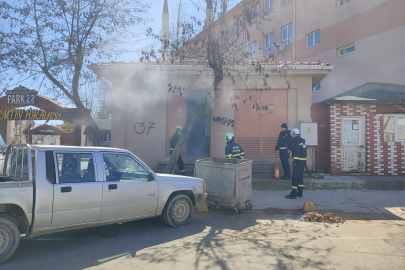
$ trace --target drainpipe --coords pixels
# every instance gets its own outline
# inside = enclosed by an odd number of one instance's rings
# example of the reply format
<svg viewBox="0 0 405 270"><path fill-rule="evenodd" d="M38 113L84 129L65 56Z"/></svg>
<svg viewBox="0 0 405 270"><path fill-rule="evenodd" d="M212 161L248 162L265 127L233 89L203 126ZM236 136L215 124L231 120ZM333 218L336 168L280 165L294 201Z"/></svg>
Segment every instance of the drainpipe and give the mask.
<svg viewBox="0 0 405 270"><path fill-rule="evenodd" d="M293 28L293 59L294 63L296 61L295 58L296 58L295 55L295 42L296 26L296 0L294 0L294 11Z"/></svg>

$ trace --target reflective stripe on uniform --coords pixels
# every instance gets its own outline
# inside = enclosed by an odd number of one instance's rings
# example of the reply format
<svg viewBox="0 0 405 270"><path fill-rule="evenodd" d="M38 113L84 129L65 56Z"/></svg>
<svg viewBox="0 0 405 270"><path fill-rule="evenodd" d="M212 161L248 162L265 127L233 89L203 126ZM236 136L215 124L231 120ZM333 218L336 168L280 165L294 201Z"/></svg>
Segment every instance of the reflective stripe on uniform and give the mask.
<svg viewBox="0 0 405 270"><path fill-rule="evenodd" d="M293 186L292 185L292 189L297 189L297 187Z"/></svg>
<svg viewBox="0 0 405 270"><path fill-rule="evenodd" d="M174 150L174 148L171 148L171 150Z"/></svg>
<svg viewBox="0 0 405 270"><path fill-rule="evenodd" d="M185 170L180 171L183 172L185 172Z"/></svg>
<svg viewBox="0 0 405 270"><path fill-rule="evenodd" d="M226 155L226 158L232 158L232 154L228 154L230 155Z"/></svg>
<svg viewBox="0 0 405 270"><path fill-rule="evenodd" d="M294 157L293 160L306 160L306 158Z"/></svg>
<svg viewBox="0 0 405 270"><path fill-rule="evenodd" d="M304 187L304 185L298 185L298 187Z"/></svg>
<svg viewBox="0 0 405 270"><path fill-rule="evenodd" d="M305 145L304 144L304 143L300 143L299 146Z"/></svg>
<svg viewBox="0 0 405 270"><path fill-rule="evenodd" d="M244 155L246 153L242 152L234 155L233 154L234 157Z"/></svg>

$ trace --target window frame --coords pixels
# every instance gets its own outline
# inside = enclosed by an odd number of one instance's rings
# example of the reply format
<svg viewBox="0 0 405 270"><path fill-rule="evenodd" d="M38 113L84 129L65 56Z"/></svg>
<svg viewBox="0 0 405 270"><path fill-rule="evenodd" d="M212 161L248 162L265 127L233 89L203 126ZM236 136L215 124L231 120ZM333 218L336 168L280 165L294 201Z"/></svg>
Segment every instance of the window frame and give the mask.
<svg viewBox="0 0 405 270"><path fill-rule="evenodd" d="M314 88L313 86L312 92L315 93L321 91L321 83L318 83ZM318 85L319 87L319 89L315 89L317 88Z"/></svg>
<svg viewBox="0 0 405 270"><path fill-rule="evenodd" d="M344 5L352 1L350 0L337 0L337 7L343 6Z"/></svg>
<svg viewBox="0 0 405 270"><path fill-rule="evenodd" d="M293 32L292 29L292 23L287 24L286 26L282 27L281 31L282 37L282 43L284 43L286 45L293 43L292 42L293 37L292 32ZM284 39L284 29L287 29L287 35L290 34L288 30L288 26L289 28L291 25L291 37L287 37L287 39ZM285 42L286 40L290 42L286 43Z"/></svg>
<svg viewBox="0 0 405 270"><path fill-rule="evenodd" d="M124 152L125 153L119 152L100 152L101 160L103 164L102 170L103 172L103 181L106 182L110 183L111 182L119 182L123 181L128 182L145 182L145 180L125 180L111 181L107 181L106 176L104 165L104 154L111 155L124 155L136 161L144 170L148 172L148 180L146 180L146 182L156 180L156 178L154 172L149 169L142 161L137 158L136 157ZM153 179L150 179L151 176L153 176Z"/></svg>
<svg viewBox="0 0 405 270"><path fill-rule="evenodd" d="M257 9L257 5L256 5L251 9L250 10L251 20L251 24L257 23L257 14L258 16Z"/></svg>
<svg viewBox="0 0 405 270"><path fill-rule="evenodd" d="M337 55L338 59L339 57L343 57L354 53L356 52L356 48L355 43L351 43L351 44L341 47L337 49ZM354 47L354 51L349 53L346 53L342 55L340 55L340 51L345 50L346 50L349 48L353 47Z"/></svg>
<svg viewBox="0 0 405 270"><path fill-rule="evenodd" d="M275 38L274 38L275 36L274 31L272 32L266 36L265 37L265 46L266 54L270 54L276 52L276 46L274 44ZM273 38L273 41L271 45L267 47L267 38L271 36L272 34ZM269 47L272 49L268 50Z"/></svg>
<svg viewBox="0 0 405 270"><path fill-rule="evenodd" d="M251 43L250 42L249 47L250 59L256 59L257 55L257 41L255 41ZM254 54L251 50L251 45L252 45L255 44L255 49Z"/></svg>
<svg viewBox="0 0 405 270"><path fill-rule="evenodd" d="M54 163L55 167L55 171L56 183L54 184L67 184L65 185L74 184L78 184L95 183L99 182L97 163L96 159L95 154L94 152L84 151L53 151ZM59 170L58 163L57 154L91 154L92 156L94 165L94 169L95 181L89 182L74 182L60 183L59 174Z"/></svg>
<svg viewBox="0 0 405 270"><path fill-rule="evenodd" d="M265 14L268 15L272 13L273 11L274 13L274 0L265 0L264 2L264 6ZM269 8L267 8L267 3L269 3Z"/></svg>
<svg viewBox="0 0 405 270"><path fill-rule="evenodd" d="M385 124L385 117L394 117L394 141L385 141L385 134L383 135L384 141L384 142L389 143L401 142L405 142L405 138L404 140L399 140L398 137L398 118L405 118L405 113L403 114L399 113L397 114L383 114L383 124ZM383 130L383 134L385 131L386 130Z"/></svg>
<svg viewBox="0 0 405 270"><path fill-rule="evenodd" d="M306 47L307 49L310 48L314 47L320 44L321 40L320 33L320 29L319 29L317 30L316 30L312 32L307 34L306 37ZM312 37L313 45L311 46L310 47L308 43L310 35L312 35ZM316 44L316 33L319 33L319 43Z"/></svg>

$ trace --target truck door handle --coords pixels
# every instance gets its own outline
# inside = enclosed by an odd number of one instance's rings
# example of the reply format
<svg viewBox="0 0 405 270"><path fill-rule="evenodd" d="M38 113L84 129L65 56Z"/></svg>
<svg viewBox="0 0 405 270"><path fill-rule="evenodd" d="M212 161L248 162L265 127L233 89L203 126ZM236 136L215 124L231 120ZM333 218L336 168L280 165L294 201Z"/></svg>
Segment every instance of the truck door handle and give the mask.
<svg viewBox="0 0 405 270"><path fill-rule="evenodd" d="M72 191L72 187L68 186L69 187L61 187L61 192L64 193L71 192Z"/></svg>
<svg viewBox="0 0 405 270"><path fill-rule="evenodd" d="M117 184L109 184L108 187L109 190L117 189Z"/></svg>

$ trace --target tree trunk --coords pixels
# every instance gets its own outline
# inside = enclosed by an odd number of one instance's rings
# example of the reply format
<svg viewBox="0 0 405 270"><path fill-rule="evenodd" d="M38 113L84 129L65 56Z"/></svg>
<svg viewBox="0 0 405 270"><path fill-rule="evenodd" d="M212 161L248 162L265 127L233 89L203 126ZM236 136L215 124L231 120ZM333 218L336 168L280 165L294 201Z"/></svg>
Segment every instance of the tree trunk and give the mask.
<svg viewBox="0 0 405 270"><path fill-rule="evenodd" d="M199 105L195 112L195 113L192 117L187 120L182 132L182 135L177 142L176 146L173 151L168 163L165 169L164 173L169 174L174 174L178 159L181 153L181 150L185 142L188 140L191 129L193 125L197 119L205 110L204 111L205 106L201 105Z"/></svg>

